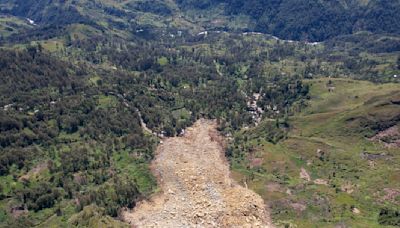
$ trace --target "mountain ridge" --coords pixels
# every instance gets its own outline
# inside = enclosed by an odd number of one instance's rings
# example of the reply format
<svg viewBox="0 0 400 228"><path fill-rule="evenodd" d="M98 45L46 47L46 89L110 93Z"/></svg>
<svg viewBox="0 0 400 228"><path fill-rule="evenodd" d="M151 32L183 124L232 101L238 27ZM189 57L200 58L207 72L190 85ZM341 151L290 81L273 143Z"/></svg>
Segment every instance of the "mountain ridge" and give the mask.
<svg viewBox="0 0 400 228"><path fill-rule="evenodd" d="M229 30L236 30L228 23L233 20L238 20L245 15L250 21L244 21L248 28L239 29L268 33L286 39L309 41L322 41L340 35L351 34L360 31L368 31L376 33L400 34L400 17L397 13L400 9L400 3L388 0L380 1L360 1L354 0L342 1L336 0L332 1L306 0L252 0L248 1L236 0L212 0L194 1L188 0L166 1L133 0L125 1L70 1L46 0L34 1L30 0L22 2L14 1L10 4L0 3L2 13L7 13L17 16L26 17L44 25L62 25L74 23L85 23L98 24L100 19L115 26L119 24L122 30L128 28L130 24L143 24L142 17L157 18L161 19L157 26L185 29L182 24L170 23L177 19L191 23L203 25L210 28L209 20L218 20L223 22L212 26Z"/></svg>

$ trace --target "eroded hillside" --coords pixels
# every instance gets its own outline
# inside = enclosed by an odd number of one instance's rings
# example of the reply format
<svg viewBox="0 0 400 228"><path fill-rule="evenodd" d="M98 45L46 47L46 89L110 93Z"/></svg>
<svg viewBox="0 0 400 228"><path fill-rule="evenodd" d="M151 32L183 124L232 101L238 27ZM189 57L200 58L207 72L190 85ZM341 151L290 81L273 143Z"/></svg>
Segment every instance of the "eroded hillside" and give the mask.
<svg viewBox="0 0 400 228"><path fill-rule="evenodd" d="M235 183L230 177L229 167L223 155L222 139L216 130L217 123L205 120L198 120L187 132L183 137L176 137L167 139L158 147L156 158L152 164L154 173L158 177L162 192L147 201L141 203L132 211L123 213L124 219L131 224L141 227L272 227L267 210L261 197L249 190Z"/></svg>

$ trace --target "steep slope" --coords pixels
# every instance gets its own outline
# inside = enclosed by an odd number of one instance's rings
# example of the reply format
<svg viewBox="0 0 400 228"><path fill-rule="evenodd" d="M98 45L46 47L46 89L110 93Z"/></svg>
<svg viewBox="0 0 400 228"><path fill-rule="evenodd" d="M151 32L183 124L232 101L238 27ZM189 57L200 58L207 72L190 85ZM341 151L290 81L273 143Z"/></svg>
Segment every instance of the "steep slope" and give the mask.
<svg viewBox="0 0 400 228"><path fill-rule="evenodd" d="M103 0L91 1L75 1L47 0L9 1L1 0L0 5L0 12L4 14L11 14L15 16L31 18L40 25L62 26L75 23L81 23L111 29L135 31L137 27L147 26L161 28L174 28L182 30L194 30L198 32L203 27L207 29L254 31L269 33L284 39L311 41L321 41L341 35L351 34L361 31L368 31L380 34L400 34L399 2L387 0L378 1L338 0L251 0L247 1L237 0L208 0L196 1L188 0L152 1L148 0L108 1Z"/></svg>
<svg viewBox="0 0 400 228"><path fill-rule="evenodd" d="M210 0L196 1L196 5L190 0L180 0L178 2L183 9L187 10L196 7L199 11L199 15L203 16L208 15L207 11L213 11L219 7L224 8L223 13L219 11L221 18L227 21L233 21L233 24L245 23L244 29L268 33L272 34L281 38L296 40L321 41L340 35L349 34L365 30L377 33L389 33L400 34L400 17L398 13L400 6L399 1L391 1L389 0L379 1L337 0L262 0L251 0L247 1L239 0ZM229 22L223 25L230 28ZM246 17L250 19L246 21Z"/></svg>

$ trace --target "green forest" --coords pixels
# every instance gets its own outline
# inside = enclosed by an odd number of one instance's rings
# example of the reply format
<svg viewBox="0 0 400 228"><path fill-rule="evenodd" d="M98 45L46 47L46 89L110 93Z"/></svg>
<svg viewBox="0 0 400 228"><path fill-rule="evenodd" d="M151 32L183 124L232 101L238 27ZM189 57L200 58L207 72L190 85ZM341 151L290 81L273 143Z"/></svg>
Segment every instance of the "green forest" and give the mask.
<svg viewBox="0 0 400 228"><path fill-rule="evenodd" d="M267 201L272 202L272 220L284 227L334 226L341 223L346 227L400 226L399 148L387 149L367 139L400 124L399 82L400 78L400 4L396 1L308 1L296 0L252 1L224 0L186 1L111 0L81 1L64 0L36 1L0 0L0 227L127 227L119 218L121 210L134 207L137 203L158 191L156 178L151 174L149 166L161 137L177 136L200 118L217 119L220 133L232 139L225 151L234 175L241 185L244 181ZM330 179L329 184L320 186L302 183L298 176L298 169L308 166L313 179ZM269 186L271 181L284 188L291 189L292 195L279 192L268 193L262 186ZM395 194L393 198L371 198L380 186ZM349 182L364 188L354 194L340 188ZM365 159L360 158L359 152L366 156L379 156L369 160L377 163L377 168L370 170ZM295 202L302 205L305 201L310 202L303 211L288 207ZM250 164L257 156L265 162L257 167ZM398 142L399 135L384 138L384 142ZM255 108L248 105L259 94ZM361 215L350 212L361 207Z"/></svg>

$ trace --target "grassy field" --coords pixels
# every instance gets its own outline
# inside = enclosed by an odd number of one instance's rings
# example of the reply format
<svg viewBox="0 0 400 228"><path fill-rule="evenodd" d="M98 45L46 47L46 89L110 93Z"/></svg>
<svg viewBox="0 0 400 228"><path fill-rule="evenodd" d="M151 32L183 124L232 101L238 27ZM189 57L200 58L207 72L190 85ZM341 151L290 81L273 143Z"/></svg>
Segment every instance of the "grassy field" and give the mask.
<svg viewBox="0 0 400 228"><path fill-rule="evenodd" d="M400 198L398 194L390 196L390 192L398 192L400 188L400 149L388 149L379 143L373 142L366 138L375 134L375 130L360 124L377 122L393 124L389 122L400 115L400 105L393 105L390 101L399 99L399 87L395 84L375 84L368 82L343 79L316 79L305 82L311 86L311 98L307 107L299 113L289 119L290 128L286 139L276 144L269 143L261 138L248 140L244 147L249 153L244 162L234 163L234 174L237 180L260 194L271 207L272 217L277 224L299 227L332 227L342 224L352 227L382 227L378 220L380 209L386 207L398 210L400 206ZM248 132L241 132L243 136Z"/></svg>
<svg viewBox="0 0 400 228"><path fill-rule="evenodd" d="M24 20L21 18L5 15L0 15L0 37L7 37L18 33L22 30L30 28L34 27L32 26L34 25L30 25L27 20Z"/></svg>

